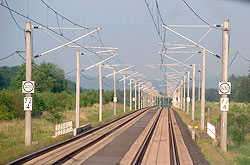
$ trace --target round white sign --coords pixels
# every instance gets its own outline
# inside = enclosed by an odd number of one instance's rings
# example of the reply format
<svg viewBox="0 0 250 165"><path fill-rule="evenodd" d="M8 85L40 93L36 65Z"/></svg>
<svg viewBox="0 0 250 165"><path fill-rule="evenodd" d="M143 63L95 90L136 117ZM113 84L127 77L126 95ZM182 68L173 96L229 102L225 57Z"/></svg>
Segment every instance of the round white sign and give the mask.
<svg viewBox="0 0 250 165"><path fill-rule="evenodd" d="M219 89L219 93L225 94L229 94L231 89L230 86L230 84L226 82L222 83L220 83Z"/></svg>
<svg viewBox="0 0 250 165"><path fill-rule="evenodd" d="M23 84L23 89L26 93L30 93L34 90L34 86L33 82L29 81L25 81Z"/></svg>

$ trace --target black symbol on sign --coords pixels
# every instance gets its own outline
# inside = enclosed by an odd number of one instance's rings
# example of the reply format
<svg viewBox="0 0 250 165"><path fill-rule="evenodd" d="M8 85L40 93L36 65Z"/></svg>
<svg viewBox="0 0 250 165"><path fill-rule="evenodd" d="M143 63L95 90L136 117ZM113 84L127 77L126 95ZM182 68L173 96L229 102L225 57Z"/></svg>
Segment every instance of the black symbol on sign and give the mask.
<svg viewBox="0 0 250 165"><path fill-rule="evenodd" d="M25 104L25 109L29 110L32 109L32 98L25 98L24 102Z"/></svg>

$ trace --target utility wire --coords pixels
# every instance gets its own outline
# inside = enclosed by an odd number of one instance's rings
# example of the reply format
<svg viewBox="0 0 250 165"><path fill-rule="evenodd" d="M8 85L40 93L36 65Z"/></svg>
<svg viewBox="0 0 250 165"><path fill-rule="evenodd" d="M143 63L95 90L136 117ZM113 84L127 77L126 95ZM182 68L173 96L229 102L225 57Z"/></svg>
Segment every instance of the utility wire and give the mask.
<svg viewBox="0 0 250 165"><path fill-rule="evenodd" d="M0 59L0 61L4 60L14 55L15 54L17 53L15 52L7 56Z"/></svg>
<svg viewBox="0 0 250 165"><path fill-rule="evenodd" d="M71 41L72 40L68 38L62 34L61 29L59 29L60 31L60 33L59 33L54 30L49 28L41 23L40 23L37 21L33 20L33 19L18 12L10 8L8 5L6 6L3 4L0 5L6 8L10 11L11 14L13 17L12 13L13 11L16 14L25 18L36 23L41 26L46 28L56 34L60 36L61 36L67 40ZM53 11L54 13L55 11L56 16L58 15L62 17L64 19L77 26L88 29L94 29L92 28L87 28L76 23L75 23L62 15L57 12L42 0L41 0L47 7L49 9ZM104 48L104 45L100 36L99 32L98 31L99 40L93 36L91 34L91 36L101 43ZM103 60L103 58L101 57L93 51L86 48L82 48L96 55L101 59ZM117 58L120 63L125 64L118 58ZM82 45L80 45L76 42L74 42L76 45L80 46ZM57 23L59 24L58 17L57 19ZM18 25L14 18L14 16L13 18L17 25ZM5 0L6 2L7 5L7 1ZM20 27L19 25L18 27Z"/></svg>
<svg viewBox="0 0 250 165"><path fill-rule="evenodd" d="M47 8L53 11L56 15L56 18L58 14L59 16L63 17L62 18L68 21L74 25L75 26L82 27L80 28L93 29L91 28L87 28L83 26L72 21L64 16L60 14L54 9L48 5L45 1L41 0L42 3L46 6L47 6ZM103 42L101 36L100 38L100 34L98 30L98 35L99 39L98 39L92 34L91 33L91 37L93 37L98 43L99 41L104 48L105 46ZM119 58L117 55L116 59L122 64L124 64ZM112 53L108 52L109 55L112 55L110 54ZM100 56L99 58L103 60ZM57 22L58 22L58 18L57 17ZM108 63L108 62L109 61L105 62ZM98 56L97 53L96 55ZM106 50L105 48L104 50Z"/></svg>
<svg viewBox="0 0 250 165"><path fill-rule="evenodd" d="M162 51L166 51L166 46L164 45L166 36L166 31L164 31L164 36L162 37L159 29L159 25L157 26L156 22L154 18L153 13L150 9L149 2L148 4L147 0L144 0L150 15L153 22L155 28L160 39L163 44L162 47ZM157 16L159 16L162 23L163 24L165 24L160 11L158 2L159 1L155 0L155 2L157 10ZM164 58L164 56L160 56L161 62L161 64L163 64L165 56ZM161 65L160 69L162 72L163 74L164 72L164 70L163 70ZM157 20L159 20L158 18ZM159 24L159 22L157 23ZM153 3L153 0L152 1Z"/></svg>
<svg viewBox="0 0 250 165"><path fill-rule="evenodd" d="M33 68L39 71L45 75L46 75L50 77L52 77L52 75L47 73L40 69L36 66L36 63L32 62L32 68ZM19 56L21 58L25 61L26 61L26 60L22 55L17 52L16 52ZM57 76L56 73L55 76ZM65 73L64 76L66 75ZM72 72L72 71L71 70L71 72Z"/></svg>
<svg viewBox="0 0 250 165"><path fill-rule="evenodd" d="M82 28L91 29L91 28L88 28L80 25L74 22L60 14L51 7L45 2L42 0L40 1L51 10L56 13L61 17L68 21L69 22ZM94 28L92 28L92 29L93 29Z"/></svg>
<svg viewBox="0 0 250 165"><path fill-rule="evenodd" d="M103 84L106 86L111 86L113 84L108 84L104 82L106 81L102 80Z"/></svg>
<svg viewBox="0 0 250 165"><path fill-rule="evenodd" d="M90 30L88 29L95 29L93 28L88 28L79 24L76 23L67 18L59 13L54 9L47 4L47 3L42 0L41 1L47 8L48 9L49 9L55 13L56 14L57 24L59 25L58 17L58 15L69 22L74 25L74 28L76 26ZM95 40L99 41L98 40L97 38L92 35L94 34L91 34L91 38L92 36ZM60 27L60 25L59 28L59 29L61 33ZM101 59L103 58L98 57Z"/></svg>
<svg viewBox="0 0 250 165"><path fill-rule="evenodd" d="M237 52L232 60L228 66L228 70L229 69L235 60L238 54L240 54L238 51ZM221 74L214 76L209 76L212 77L221 77L223 75ZM206 69L206 71L207 71L207 70Z"/></svg>
<svg viewBox="0 0 250 165"><path fill-rule="evenodd" d="M60 33L62 34L60 35L63 35L61 30L58 18L58 14L56 12L56 18L59 29Z"/></svg>
<svg viewBox="0 0 250 165"><path fill-rule="evenodd" d="M41 23L40 24L37 20L36 22L35 20L20 13L10 8L9 7L2 4L0 5L2 6L19 15L29 20L34 22L39 25L46 28L47 29L60 36L61 36L65 39L69 41L73 41L67 37L63 35L62 35L54 30L47 27ZM103 60L100 56L93 51L88 49L89 48L85 48L81 46L81 45L76 42L73 43L76 44L76 45L81 47L86 50L96 55L101 59ZM35 58L38 57L40 56L35 56Z"/></svg>
<svg viewBox="0 0 250 165"><path fill-rule="evenodd" d="M241 57L245 60L249 62L250 62L250 60L246 58L242 55L241 54L239 51L240 58Z"/></svg>
<svg viewBox="0 0 250 165"><path fill-rule="evenodd" d="M9 10L11 16L18 28L22 31L24 31L21 27L17 22L14 17L9 7L7 0L5 0L5 2ZM3 3L0 4L3 5Z"/></svg>
<svg viewBox="0 0 250 165"><path fill-rule="evenodd" d="M84 78L89 80L93 80L97 79L97 77L93 78L89 78L84 75L81 73L80 73L83 78L84 76Z"/></svg>
<svg viewBox="0 0 250 165"><path fill-rule="evenodd" d="M60 22L58 20L57 15L61 16L62 18L68 21L74 25L74 27L77 26L82 28L91 29L93 28L87 28L83 26L72 21L64 16L60 14L54 9L48 5L45 1L41 0L42 3L46 6L47 6L47 8L51 10L56 14L57 22ZM98 30L98 35L99 39L97 39L92 33L91 36L93 38L98 42L100 42L103 47L105 47L99 33L99 32ZM124 64L119 58L117 55L116 59L118 59L118 61L122 64ZM99 56L95 53L93 54L96 54L102 61L103 59L103 58ZM105 63L109 63L107 60ZM107 53L110 55L111 55L111 53ZM59 23L58 24L58 25L60 28ZM59 27L60 33L61 31ZM106 50L105 48L104 50Z"/></svg>
<svg viewBox="0 0 250 165"><path fill-rule="evenodd" d="M213 28L218 29L216 30L221 30L221 29L213 26L206 21L197 14L185 0L182 0L184 3L193 13L194 14L203 22Z"/></svg>
<svg viewBox="0 0 250 165"><path fill-rule="evenodd" d="M230 68L230 67L236 58L239 52L237 50L237 52L234 57L230 64L229 64L228 68Z"/></svg>
<svg viewBox="0 0 250 165"><path fill-rule="evenodd" d="M16 52L19 56L21 58L25 61L27 60L22 56L20 56L22 55L18 53L18 52Z"/></svg>
<svg viewBox="0 0 250 165"><path fill-rule="evenodd" d="M70 71L64 74L65 75L67 75L75 71L77 69L75 68Z"/></svg>

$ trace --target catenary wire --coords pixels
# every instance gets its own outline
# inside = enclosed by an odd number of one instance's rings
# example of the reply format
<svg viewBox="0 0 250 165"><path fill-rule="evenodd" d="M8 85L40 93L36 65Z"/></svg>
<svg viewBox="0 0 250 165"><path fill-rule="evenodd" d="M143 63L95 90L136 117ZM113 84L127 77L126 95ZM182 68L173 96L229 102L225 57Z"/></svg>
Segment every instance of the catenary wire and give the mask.
<svg viewBox="0 0 250 165"><path fill-rule="evenodd" d="M46 28L47 29L58 35L63 37L64 38L69 41L70 41L72 40L67 37L63 35L62 35L54 30L49 28L45 26L41 23L40 24L37 20L36 22L35 20L20 13L2 4L0 5L2 6L19 15L29 20L34 22L39 25ZM78 46L79 46L84 49L96 55L98 55L96 56L103 60L102 57L101 57L93 51L88 49L88 48L81 47L81 45L76 42L73 43L76 44Z"/></svg>
<svg viewBox="0 0 250 165"><path fill-rule="evenodd" d="M82 77L84 77L86 79L90 80L94 80L98 78L98 76L94 78L90 78L86 76L81 73L80 73Z"/></svg>
<svg viewBox="0 0 250 165"><path fill-rule="evenodd" d="M91 29L93 28L87 28L83 26L72 21L64 16L60 14L54 9L45 2L46 1L41 0L41 2L56 14L56 16L58 15L60 16L64 19L68 21L74 25L74 27L77 26L82 28ZM106 46L104 45L99 33L99 32L98 30L98 35L99 39L98 39L92 34L91 33L91 37L93 37L98 43L99 41L104 48ZM124 64L119 58L117 55L116 59L122 64ZM105 63L109 63L107 60ZM111 53L107 53L110 55L111 55ZM101 59L103 58L98 57ZM105 48L104 50L106 50Z"/></svg>
<svg viewBox="0 0 250 165"><path fill-rule="evenodd" d="M53 11L56 15L56 16L58 15L62 17L64 19L68 21L74 25L75 26L77 26L83 28L90 29L92 28L87 28L83 26L72 21L64 16L60 14L54 9L45 2L46 1L41 0L42 3L46 6L47 6L47 8ZM91 36L92 37L98 42L100 42L100 43L104 48L105 46L100 35L99 31L97 32L98 34L98 38L100 39L97 39L92 33ZM121 64L124 64L117 55L116 58ZM109 55L112 55L110 54L112 53L108 52ZM106 63L109 63L107 60ZM104 50L106 50L105 48Z"/></svg>
<svg viewBox="0 0 250 165"><path fill-rule="evenodd" d="M70 71L64 74L65 75L67 75L77 70L76 69L75 67L74 69L73 69Z"/></svg>
<svg viewBox="0 0 250 165"><path fill-rule="evenodd" d="M218 30L222 30L221 29L213 26L206 21L202 18L200 18L202 17L198 15L191 7L185 0L182 0L184 3L192 12L194 14L203 22L213 28L214 28Z"/></svg>
<svg viewBox="0 0 250 165"><path fill-rule="evenodd" d="M7 0L5 0L5 2L9 10L11 16L18 28L22 31L24 31L24 28L23 30L19 24L18 24L11 11L8 4ZM3 5L3 3L0 4Z"/></svg>
<svg viewBox="0 0 250 165"><path fill-rule="evenodd" d="M230 68L230 67L233 63L237 56L239 52L237 50L237 52L234 57L230 64L229 64L228 68Z"/></svg>
<svg viewBox="0 0 250 165"><path fill-rule="evenodd" d="M17 53L15 52L7 56L0 59L0 61L4 60L14 55L15 54Z"/></svg>
<svg viewBox="0 0 250 165"><path fill-rule="evenodd" d="M250 60L246 58L239 52L240 57L244 59L246 61L250 62Z"/></svg>
<svg viewBox="0 0 250 165"><path fill-rule="evenodd" d="M105 83L105 82L102 78L102 83L106 86L111 86L113 84L109 84Z"/></svg>

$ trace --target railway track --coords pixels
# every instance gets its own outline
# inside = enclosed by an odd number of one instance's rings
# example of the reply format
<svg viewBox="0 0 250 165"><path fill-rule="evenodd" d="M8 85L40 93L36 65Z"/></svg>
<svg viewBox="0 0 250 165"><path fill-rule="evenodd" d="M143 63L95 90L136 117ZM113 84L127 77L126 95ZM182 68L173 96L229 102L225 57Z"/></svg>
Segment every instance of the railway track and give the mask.
<svg viewBox="0 0 250 165"><path fill-rule="evenodd" d="M151 139L153 135L158 122L163 108L161 108L161 109L153 123L149 131L148 132L147 137L146 135L145 139L142 144L140 148L133 161L133 165L136 165L141 164L142 160L143 160L144 156L149 144Z"/></svg>
<svg viewBox="0 0 250 165"><path fill-rule="evenodd" d="M150 108L135 111L117 119L111 121L101 126L92 129L71 139L62 142L25 156L7 164L76 164L93 164L93 161L98 162L96 159L100 159L97 164L102 164L105 159L107 159L107 151L105 151L105 147L109 145L108 150L118 151L116 147L123 147L127 145L125 140L120 140L121 146L117 145L118 143L111 148L111 142L115 139L123 138L132 134L126 135L125 130L129 131L130 128L133 124L132 133L134 133L134 129L140 125L135 126L135 123L137 123L148 115L151 116L139 135L132 142L127 149L123 149L123 154L120 154L117 159L117 153L109 153L113 160L116 154L116 161L108 160L106 164L114 164L118 162L121 164L167 164L175 165L184 164L193 164L192 160L185 145L177 123L171 108L150 107ZM105 157L101 158L99 152L105 153Z"/></svg>
<svg viewBox="0 0 250 165"><path fill-rule="evenodd" d="M193 164L192 160L186 147L184 143L179 129L173 113L171 108L165 108L162 108L155 118L151 120L155 120L151 123L153 124L148 125L149 129L145 128L146 132L145 136L139 140L143 140L141 144L135 143L131 150L127 154L121 162L121 164L132 164L136 165L141 164L149 165L154 164L168 164L173 165L188 164Z"/></svg>
<svg viewBox="0 0 250 165"><path fill-rule="evenodd" d="M168 115L168 119L169 135L169 142L170 158L170 164L177 165L181 164L180 163L178 155L177 147L174 131L173 122L172 118L174 117L170 111L170 115ZM168 108L168 112L169 111L172 109Z"/></svg>
<svg viewBox="0 0 250 165"><path fill-rule="evenodd" d="M140 116L144 115L147 111L157 107L149 107L149 108L138 110L121 117L117 119L115 119L101 126L92 129L87 131L84 133L72 138L56 144L43 149L33 153L27 155L8 163L9 165L14 164L62 164L66 162L84 150L85 150L92 146L101 141L106 137L110 135L127 124L133 121L138 119Z"/></svg>

